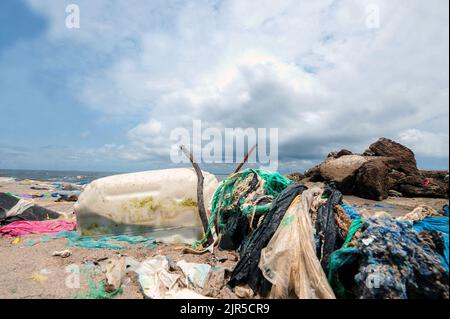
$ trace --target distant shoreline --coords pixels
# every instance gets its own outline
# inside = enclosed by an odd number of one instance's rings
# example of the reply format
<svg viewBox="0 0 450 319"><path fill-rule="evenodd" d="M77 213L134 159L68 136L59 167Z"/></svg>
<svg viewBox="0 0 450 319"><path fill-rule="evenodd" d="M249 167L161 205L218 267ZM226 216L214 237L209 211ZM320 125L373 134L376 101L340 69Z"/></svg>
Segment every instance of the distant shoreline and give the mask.
<svg viewBox="0 0 450 319"><path fill-rule="evenodd" d="M66 170L38 170L16 169L0 169L0 178L13 178L19 180L24 180L28 179L38 181L63 182L90 182L96 179L113 175L132 173L134 172L112 172L90 171ZM219 180L223 180L228 174L213 173Z"/></svg>

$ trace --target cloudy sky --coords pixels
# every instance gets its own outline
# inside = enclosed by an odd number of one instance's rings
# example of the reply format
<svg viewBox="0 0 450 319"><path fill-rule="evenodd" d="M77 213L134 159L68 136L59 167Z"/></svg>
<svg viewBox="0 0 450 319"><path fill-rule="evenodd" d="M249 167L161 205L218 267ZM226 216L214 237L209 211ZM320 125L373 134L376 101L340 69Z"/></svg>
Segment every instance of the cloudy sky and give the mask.
<svg viewBox="0 0 450 319"><path fill-rule="evenodd" d="M359 152L381 136L394 139L415 150L420 168L448 169L449 151L449 2L445 0L280 0L199 0L195 1L167 0L22 0L1 0L0 5L0 168L103 170L108 171L129 171L169 166L170 132L177 127L192 129L192 119L201 120L204 127L229 128L278 128L279 158L281 171L303 170L322 160L329 151L344 148ZM80 28L66 28L66 6L71 3L77 4L80 10Z"/></svg>

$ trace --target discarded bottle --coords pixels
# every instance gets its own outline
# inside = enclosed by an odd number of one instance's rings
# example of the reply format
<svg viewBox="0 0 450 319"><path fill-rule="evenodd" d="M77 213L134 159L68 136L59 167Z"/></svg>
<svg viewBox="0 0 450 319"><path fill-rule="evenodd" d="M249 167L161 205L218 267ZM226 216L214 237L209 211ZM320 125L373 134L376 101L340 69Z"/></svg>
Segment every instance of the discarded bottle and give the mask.
<svg viewBox="0 0 450 319"><path fill-rule="evenodd" d="M80 196L75 206L75 212L80 233L87 236L127 234L147 234L162 242L171 243L191 243L201 238L203 234L203 230L197 207L197 176L194 170L190 168L176 168L117 175L101 178L90 183ZM205 205L210 205L211 199L219 183L216 177L212 174L203 171L204 180L203 193Z"/></svg>

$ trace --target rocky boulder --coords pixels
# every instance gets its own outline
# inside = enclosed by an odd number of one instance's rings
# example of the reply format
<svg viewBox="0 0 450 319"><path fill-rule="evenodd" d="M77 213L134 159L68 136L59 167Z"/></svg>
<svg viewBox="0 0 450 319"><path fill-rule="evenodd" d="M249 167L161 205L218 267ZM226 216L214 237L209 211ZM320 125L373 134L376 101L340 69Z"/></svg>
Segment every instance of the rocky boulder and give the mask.
<svg viewBox="0 0 450 319"><path fill-rule="evenodd" d="M382 200L388 197L390 187L387 182L387 178L389 171L388 167L383 160L376 158L368 161L362 165L356 173L354 188L353 194L365 198L375 199L378 200Z"/></svg>
<svg viewBox="0 0 450 319"><path fill-rule="evenodd" d="M444 183L448 185L449 181L449 172L447 171L438 170L436 171L424 170L420 170L420 175L421 175L426 179L432 179L439 182Z"/></svg>
<svg viewBox="0 0 450 319"><path fill-rule="evenodd" d="M313 181L317 181L334 182L339 189L345 194L352 193L354 186L354 181L356 173L363 164L367 162L367 158L363 156L359 155L344 155L338 158L329 158L318 166L317 170L314 171L316 177ZM316 178L319 174L320 178Z"/></svg>
<svg viewBox="0 0 450 319"><path fill-rule="evenodd" d="M404 196L411 197L420 197L443 198L448 198L448 191L449 193L448 183L443 182L436 179L424 176L419 172L418 174L406 176L406 177L399 181L397 188Z"/></svg>
<svg viewBox="0 0 450 319"><path fill-rule="evenodd" d="M343 149L338 152L330 152L327 157L328 158L334 158L336 159L346 155L352 155L354 154L350 151L345 149Z"/></svg>
<svg viewBox="0 0 450 319"><path fill-rule="evenodd" d="M398 143L386 138L381 138L374 143L361 155L357 155L345 149L338 152L331 152L325 161L305 172L303 182L333 182L342 193L354 195L369 199L381 200L392 194L396 196L448 198L449 189L448 178L448 171L421 171L417 169L415 155L410 149ZM298 175L296 181L302 176Z"/></svg>
<svg viewBox="0 0 450 319"><path fill-rule="evenodd" d="M369 148L362 155L368 156L372 156L389 157L397 160L400 165L398 168L399 171L409 174L413 174L417 173L417 165L414 153L408 148L396 142L386 138L380 138L379 140L369 146Z"/></svg>

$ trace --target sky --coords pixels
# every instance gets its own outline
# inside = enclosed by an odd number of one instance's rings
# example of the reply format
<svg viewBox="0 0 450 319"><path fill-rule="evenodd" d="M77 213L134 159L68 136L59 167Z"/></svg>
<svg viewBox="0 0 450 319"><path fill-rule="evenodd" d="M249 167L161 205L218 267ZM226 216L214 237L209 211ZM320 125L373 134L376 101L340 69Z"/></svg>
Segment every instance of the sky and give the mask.
<svg viewBox="0 0 450 319"><path fill-rule="evenodd" d="M449 169L449 2L445 0L280 0L201 0L193 1L171 0L1 0L0 5L0 168L108 171L133 171L170 167L171 132L177 128L192 129L194 119L202 121L203 127L228 128L278 128L278 154L280 171L302 171L322 161L330 151L345 148L360 153L380 137L392 138L415 151L419 167L423 169ZM79 28L67 28L68 4L77 4L80 15ZM228 170L222 165L209 165L212 171Z"/></svg>

